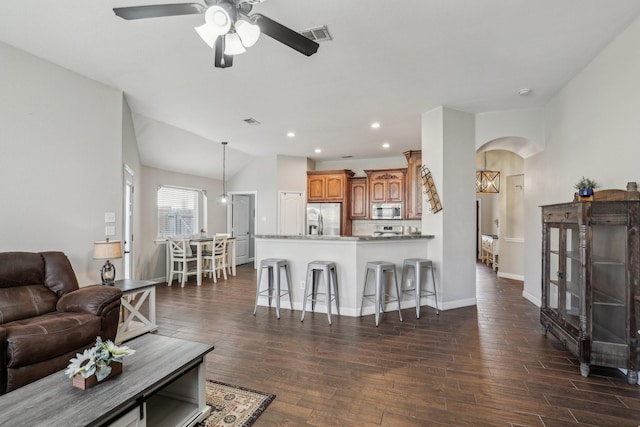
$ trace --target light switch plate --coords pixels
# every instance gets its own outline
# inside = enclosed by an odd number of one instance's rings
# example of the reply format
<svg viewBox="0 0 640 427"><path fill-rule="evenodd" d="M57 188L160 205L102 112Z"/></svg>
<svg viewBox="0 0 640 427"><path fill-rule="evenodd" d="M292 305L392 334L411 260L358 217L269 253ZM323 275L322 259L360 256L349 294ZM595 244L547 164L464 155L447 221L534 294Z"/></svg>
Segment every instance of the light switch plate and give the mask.
<svg viewBox="0 0 640 427"><path fill-rule="evenodd" d="M114 236L115 234L115 226L105 226L105 236Z"/></svg>
<svg viewBox="0 0 640 427"><path fill-rule="evenodd" d="M105 212L105 223L109 223L114 222L116 221L115 212Z"/></svg>

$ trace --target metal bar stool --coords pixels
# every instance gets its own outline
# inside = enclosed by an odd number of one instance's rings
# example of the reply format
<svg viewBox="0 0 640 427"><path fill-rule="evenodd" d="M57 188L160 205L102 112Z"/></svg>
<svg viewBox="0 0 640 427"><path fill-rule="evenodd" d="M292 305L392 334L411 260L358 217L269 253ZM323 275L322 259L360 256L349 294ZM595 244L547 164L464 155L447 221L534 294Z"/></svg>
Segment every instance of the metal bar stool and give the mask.
<svg viewBox="0 0 640 427"><path fill-rule="evenodd" d="M256 298L253 315L257 314L256 313L260 295L267 293L269 305L271 308L271 301L273 297L275 297L276 303L276 310L277 318L280 319L280 298L285 295L289 295L290 307L293 309L291 298L290 289L291 283L289 263L286 259L269 258L260 261L260 269L257 283ZM261 291L260 288L262 280L262 274L264 269L268 269L268 288ZM283 267L285 271L285 276L287 283L286 290L281 290L280 271Z"/></svg>
<svg viewBox="0 0 640 427"><path fill-rule="evenodd" d="M374 261L372 262L367 262L366 267L363 295L360 312L362 316L362 308L366 298L373 298L375 302L375 323L377 328L379 324L380 312L384 312L384 303L398 301L399 320L403 322L400 305L400 295L395 264L390 262L380 261ZM396 299L389 299L392 296L386 292L387 282L386 273L393 273L396 292ZM367 294L367 286L370 271L374 273L375 283L375 288L374 293Z"/></svg>
<svg viewBox="0 0 640 427"><path fill-rule="evenodd" d="M437 292L433 264L431 260L419 258L404 259L402 273L401 288L403 288L408 277L409 270L412 269L413 273L414 287L403 289L402 292L410 293L414 293L416 312L416 317L420 318L421 296L434 296L436 312L437 316L439 313L437 302ZM433 283L433 291L425 290L422 289L422 277L421 273L423 269L430 269Z"/></svg>
<svg viewBox="0 0 640 427"><path fill-rule="evenodd" d="M339 306L339 298L337 284L337 275L335 262L327 261L320 261L316 260L308 263L307 270L307 274L305 284L301 322L303 322L306 309L307 300L311 297L312 308L314 312L318 294L319 279L321 274L324 273L324 281L326 292L319 295L325 295L324 301L327 303L327 310L328 322L331 326L332 322L331 301L335 301L337 314L340 315ZM311 290L309 288L311 284Z"/></svg>

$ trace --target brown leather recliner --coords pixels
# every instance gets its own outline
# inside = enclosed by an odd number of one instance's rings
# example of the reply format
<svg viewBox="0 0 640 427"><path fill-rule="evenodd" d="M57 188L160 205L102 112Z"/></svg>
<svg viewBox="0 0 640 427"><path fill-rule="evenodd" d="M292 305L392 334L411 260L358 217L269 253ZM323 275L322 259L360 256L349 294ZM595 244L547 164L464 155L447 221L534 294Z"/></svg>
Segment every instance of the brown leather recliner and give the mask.
<svg viewBox="0 0 640 427"><path fill-rule="evenodd" d="M0 395L4 394L64 368L75 354L93 345L98 335L104 340L114 340L117 332L122 291L118 288L99 285L80 288L68 258L61 252L9 252L0 254Z"/></svg>

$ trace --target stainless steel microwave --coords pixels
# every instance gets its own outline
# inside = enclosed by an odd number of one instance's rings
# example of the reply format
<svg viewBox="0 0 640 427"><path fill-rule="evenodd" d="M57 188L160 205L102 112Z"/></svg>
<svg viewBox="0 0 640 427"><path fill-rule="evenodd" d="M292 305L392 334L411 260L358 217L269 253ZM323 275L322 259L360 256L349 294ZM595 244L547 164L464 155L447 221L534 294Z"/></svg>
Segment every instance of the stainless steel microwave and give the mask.
<svg viewBox="0 0 640 427"><path fill-rule="evenodd" d="M371 211L371 215L372 219L402 219L402 203L380 203L378 204L372 204Z"/></svg>

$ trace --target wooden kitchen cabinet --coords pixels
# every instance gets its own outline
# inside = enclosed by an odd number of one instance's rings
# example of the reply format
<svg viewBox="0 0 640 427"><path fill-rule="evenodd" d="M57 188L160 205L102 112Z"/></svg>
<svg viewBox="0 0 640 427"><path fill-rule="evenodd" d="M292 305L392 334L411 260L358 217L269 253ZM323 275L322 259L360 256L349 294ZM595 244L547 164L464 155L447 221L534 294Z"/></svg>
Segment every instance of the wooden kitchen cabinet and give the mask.
<svg viewBox="0 0 640 427"><path fill-rule="evenodd" d="M307 198L308 202L342 202L348 200L349 186L349 180L355 174L349 170L336 170L332 171L307 171Z"/></svg>
<svg viewBox="0 0 640 427"><path fill-rule="evenodd" d="M364 170L368 177L369 193L370 203L386 203L391 202L396 203L404 201L405 181L407 170L405 167L400 169Z"/></svg>
<svg viewBox="0 0 640 427"><path fill-rule="evenodd" d="M579 359L581 375L588 376L591 365L627 369L627 382L632 384L637 382L637 372L640 367L640 352L638 346L638 328L640 324L640 240L640 203L637 192L623 192L634 193L635 200L578 202L542 206L542 251L542 296L540 318L544 333L550 332L560 340L566 348Z"/></svg>
<svg viewBox="0 0 640 427"><path fill-rule="evenodd" d="M412 220L417 219L421 219L422 213L422 196L423 192L422 173L422 165L421 150L410 150L403 153L407 160L406 191L406 219Z"/></svg>
<svg viewBox="0 0 640 427"><path fill-rule="evenodd" d="M350 180L355 175L353 171L345 169L343 170L335 170L307 171L307 203L313 203L336 202L341 203L341 235L350 236L352 228L350 213L351 205Z"/></svg>
<svg viewBox="0 0 640 427"><path fill-rule="evenodd" d="M367 181L367 177L359 177L357 178L352 178L350 181L351 204L350 217L352 219L369 219L369 197Z"/></svg>

